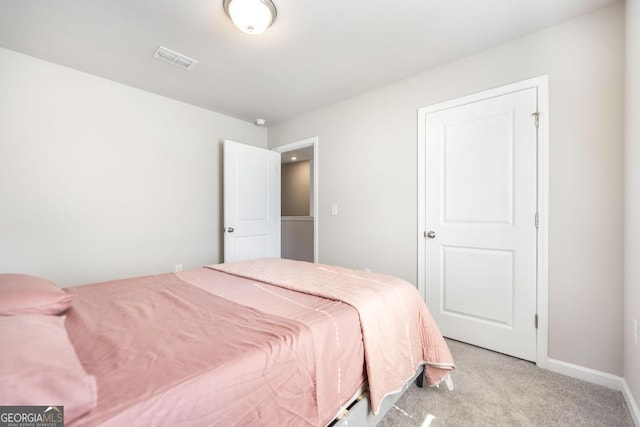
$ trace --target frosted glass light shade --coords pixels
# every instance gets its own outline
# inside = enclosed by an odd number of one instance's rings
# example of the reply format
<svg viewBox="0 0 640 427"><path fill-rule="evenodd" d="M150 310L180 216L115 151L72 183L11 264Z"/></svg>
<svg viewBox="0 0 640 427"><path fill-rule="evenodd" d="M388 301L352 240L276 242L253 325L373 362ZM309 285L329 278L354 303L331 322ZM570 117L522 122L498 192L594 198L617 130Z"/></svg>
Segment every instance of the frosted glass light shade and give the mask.
<svg viewBox="0 0 640 427"><path fill-rule="evenodd" d="M269 0L224 0L223 3L224 8L236 27L247 34L259 34L263 32L272 24L276 17L276 12L275 5Z"/></svg>

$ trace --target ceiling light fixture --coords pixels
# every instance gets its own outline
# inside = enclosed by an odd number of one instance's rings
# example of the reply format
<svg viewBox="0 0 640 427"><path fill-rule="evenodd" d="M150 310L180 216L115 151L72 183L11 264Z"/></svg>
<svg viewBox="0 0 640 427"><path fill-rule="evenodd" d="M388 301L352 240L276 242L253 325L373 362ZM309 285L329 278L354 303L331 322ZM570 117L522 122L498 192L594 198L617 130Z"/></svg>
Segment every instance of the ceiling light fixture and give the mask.
<svg viewBox="0 0 640 427"><path fill-rule="evenodd" d="M274 4L271 0L223 0L223 7L228 16L230 17L236 27L247 34L258 34L262 33L275 21L277 14L276 8Z"/></svg>

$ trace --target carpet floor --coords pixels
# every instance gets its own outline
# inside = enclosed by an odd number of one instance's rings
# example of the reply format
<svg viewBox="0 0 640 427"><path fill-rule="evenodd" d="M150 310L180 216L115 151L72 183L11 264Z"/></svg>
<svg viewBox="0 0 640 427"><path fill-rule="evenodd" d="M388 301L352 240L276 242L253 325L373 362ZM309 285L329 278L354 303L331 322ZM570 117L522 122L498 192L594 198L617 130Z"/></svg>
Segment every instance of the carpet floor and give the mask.
<svg viewBox="0 0 640 427"><path fill-rule="evenodd" d="M430 427L459 426L566 426L633 427L634 424L621 392L603 387L538 368L533 363L452 340L447 340L456 363L456 369L451 373L455 390L449 391L444 384L437 388L419 388L414 384L379 423L378 427L420 427L430 413L434 418Z"/></svg>

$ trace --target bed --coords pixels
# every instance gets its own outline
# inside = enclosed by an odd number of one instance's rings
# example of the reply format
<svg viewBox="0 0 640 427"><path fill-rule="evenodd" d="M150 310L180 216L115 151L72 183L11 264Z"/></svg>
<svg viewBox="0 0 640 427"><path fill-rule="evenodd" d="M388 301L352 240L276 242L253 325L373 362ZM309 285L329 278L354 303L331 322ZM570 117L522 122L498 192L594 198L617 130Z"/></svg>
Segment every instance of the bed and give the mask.
<svg viewBox="0 0 640 427"><path fill-rule="evenodd" d="M367 410L379 415L385 410L384 399L403 390L419 371L430 386L442 382L454 366L450 352L415 288L407 282L388 276L325 265L278 259L262 259L208 266L182 272L126 279L55 290L55 295L34 309L9 312L0 304L0 335L10 343L14 341L15 362L4 352L0 366L0 405L64 405L66 426L224 425L324 426L339 423L347 407L355 405L365 396ZM35 341L44 348L28 348L28 362L39 366L19 375L12 373L24 368L24 340L34 329L39 333Z"/></svg>

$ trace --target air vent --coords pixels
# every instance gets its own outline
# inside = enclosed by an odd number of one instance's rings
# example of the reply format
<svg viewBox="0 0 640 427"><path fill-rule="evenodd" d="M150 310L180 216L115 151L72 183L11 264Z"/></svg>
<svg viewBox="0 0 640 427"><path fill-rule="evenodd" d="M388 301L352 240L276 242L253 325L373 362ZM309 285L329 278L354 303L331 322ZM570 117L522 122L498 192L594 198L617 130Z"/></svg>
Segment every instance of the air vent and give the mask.
<svg viewBox="0 0 640 427"><path fill-rule="evenodd" d="M198 61L193 59L174 51L161 46L157 50L153 55L154 59L155 58L174 65L182 69L189 70L193 69L198 63Z"/></svg>

